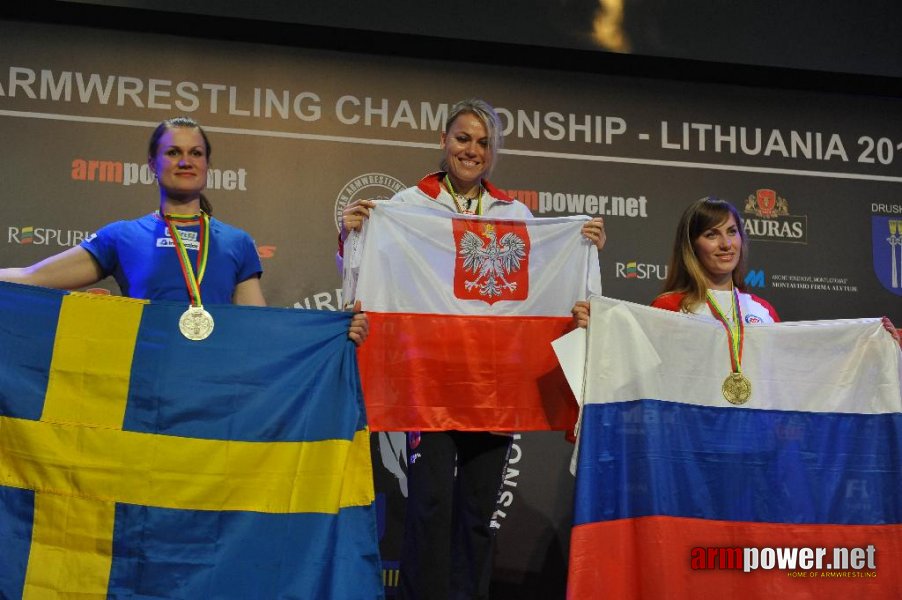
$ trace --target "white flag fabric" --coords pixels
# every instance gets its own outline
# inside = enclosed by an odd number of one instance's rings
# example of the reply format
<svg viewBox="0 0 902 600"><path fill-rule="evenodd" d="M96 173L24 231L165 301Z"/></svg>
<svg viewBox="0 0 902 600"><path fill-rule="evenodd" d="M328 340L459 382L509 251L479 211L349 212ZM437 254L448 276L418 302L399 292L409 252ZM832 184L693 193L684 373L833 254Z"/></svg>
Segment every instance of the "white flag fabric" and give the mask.
<svg viewBox="0 0 902 600"><path fill-rule="evenodd" d="M570 548L568 597L667 598L691 600L702 597L763 598L839 597L852 589L837 587L836 573L854 572L856 590L865 598L896 598L902 579L896 566L902 561L902 418L902 352L878 319L790 322L745 327L741 368L752 389L747 399L722 388L731 371L730 348L723 325L710 317L684 314L605 298L592 298L582 412L580 418L573 527ZM784 559L801 548L826 550L830 557L821 566L790 566L790 561L764 567L748 558L785 550ZM833 549L870 549L877 560L850 568L834 558ZM786 576L801 571L806 580ZM643 575L653 564L654 578Z"/></svg>
<svg viewBox="0 0 902 600"><path fill-rule="evenodd" d="M600 276L597 250L580 232L588 217L565 217L511 221L456 214L387 200L378 203L360 234L352 233L345 245L345 299L363 299L366 311L485 315L527 315L568 316L575 301L600 293ZM484 277L464 295L455 294L457 279L476 280L478 273L463 268L465 248L459 231L468 231L478 239L484 252L496 249L500 277L496 276L497 294L479 290L489 278ZM504 255L503 238L508 234L530 246L524 250L524 258L512 273L502 265ZM516 284L520 289L505 289L502 278ZM528 290L520 282L523 273L528 274ZM474 267L491 268L476 257Z"/></svg>
<svg viewBox="0 0 902 600"><path fill-rule="evenodd" d="M575 420L575 407L549 343L571 327L571 310L575 302L600 291L598 255L594 245L580 233L587 217L509 220L460 215L389 201L376 204L360 235L352 234L345 243L344 292L348 301L360 300L371 321L370 335L360 350L361 373L371 426L374 430L434 430L449 429L494 430L569 429Z"/></svg>
<svg viewBox="0 0 902 600"><path fill-rule="evenodd" d="M899 409L901 371L898 353L878 318L867 319L802 321L745 327L742 370L753 386L746 408L824 412L878 413ZM699 405L729 407L721 392L722 383L731 370L729 346L723 324L709 317L673 312L609 298L592 298L585 398L585 404L619 402L641 399L657 399Z"/></svg>

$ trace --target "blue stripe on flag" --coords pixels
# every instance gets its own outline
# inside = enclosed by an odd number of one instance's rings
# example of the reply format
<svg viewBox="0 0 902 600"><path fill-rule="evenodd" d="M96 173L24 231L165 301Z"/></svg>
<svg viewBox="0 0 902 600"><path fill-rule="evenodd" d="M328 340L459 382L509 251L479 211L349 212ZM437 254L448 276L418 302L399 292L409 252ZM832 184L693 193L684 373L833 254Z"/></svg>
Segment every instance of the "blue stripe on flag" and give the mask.
<svg viewBox="0 0 902 600"><path fill-rule="evenodd" d="M207 307L216 320L213 334L201 343L187 340L178 331L177 322L185 306L168 302L155 302L145 306L135 350L129 399L124 422L124 430L211 439L261 441L311 441L353 438L354 432L365 424L353 345L346 336L351 315L345 312L217 306ZM338 401L335 390L351 390L358 402Z"/></svg>
<svg viewBox="0 0 902 600"><path fill-rule="evenodd" d="M585 405L582 417L574 524L656 515L754 522L860 524L902 523L902 415L894 413L872 415L781 411L696 406L653 400Z"/></svg>
<svg viewBox="0 0 902 600"><path fill-rule="evenodd" d="M0 598L22 598L23 590L31 543L34 509L34 491L0 486L0 548Z"/></svg>
<svg viewBox="0 0 902 600"><path fill-rule="evenodd" d="M303 513L287 514L177 510L117 504L109 593L111 598L125 593L156 598L294 598L349 600L382 598L379 555L373 543L375 536L374 506L344 508L336 515ZM361 549L373 549L372 554L361 554Z"/></svg>
<svg viewBox="0 0 902 600"><path fill-rule="evenodd" d="M202 343L185 340L178 331L177 320L186 307L173 302L144 304L135 352L124 429L199 438L266 442L350 439L366 426L353 343L347 339L349 313L224 306L207 307L217 319L213 335ZM345 508L334 514L278 514L179 510L117 504L109 596L209 598L378 598L383 597L374 505ZM0 310L6 311L0 327L3 367L0 371L0 414L39 420L43 409L59 311L66 293L23 286L0 285ZM22 597L31 541L35 492L0 486L0 598ZM103 312L98 305L97 328L103 327ZM297 491L316 495L318 489Z"/></svg>
<svg viewBox="0 0 902 600"><path fill-rule="evenodd" d="M0 314L15 317L0 319L0 364L4 365L0 372L0 414L23 419L38 420L42 414L60 307L66 292L6 283L0 283Z"/></svg>

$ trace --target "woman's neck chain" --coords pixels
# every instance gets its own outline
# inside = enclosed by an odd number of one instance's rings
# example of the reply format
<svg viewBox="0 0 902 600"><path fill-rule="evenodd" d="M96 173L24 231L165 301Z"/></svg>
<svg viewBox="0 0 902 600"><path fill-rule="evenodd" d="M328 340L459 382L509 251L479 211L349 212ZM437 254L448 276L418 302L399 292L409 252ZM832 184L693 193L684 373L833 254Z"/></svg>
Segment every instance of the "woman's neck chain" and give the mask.
<svg viewBox="0 0 902 600"><path fill-rule="evenodd" d="M447 190L452 197L456 208L459 213L471 215L481 214L481 204L483 189L481 183L475 188L476 192L474 196L463 194L456 192L451 182L450 177L446 175L444 182Z"/></svg>

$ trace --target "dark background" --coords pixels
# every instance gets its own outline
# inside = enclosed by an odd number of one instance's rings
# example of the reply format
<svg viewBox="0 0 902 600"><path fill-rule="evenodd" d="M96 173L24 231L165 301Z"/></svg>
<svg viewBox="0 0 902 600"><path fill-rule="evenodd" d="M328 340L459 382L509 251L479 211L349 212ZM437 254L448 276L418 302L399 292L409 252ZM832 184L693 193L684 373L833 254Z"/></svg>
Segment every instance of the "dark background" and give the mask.
<svg viewBox="0 0 902 600"><path fill-rule="evenodd" d="M601 42L592 36L600 3L558 0L497 3L485 2L175 2L151 2L10 2L0 7L0 58L8 65L63 71L234 83L245 93L253 86L316 91L323 96L324 118L314 123L244 118L201 110L196 116L213 136L215 167L248 170L248 191L211 191L217 215L248 230L273 256L264 259L264 291L273 306L298 306L321 297L336 305L333 220L336 196L348 181L369 172L389 174L410 185L437 163L437 149L281 138L271 133L327 134L424 144L437 142L437 132L348 127L328 117L329 107L341 94L445 103L478 93L509 109L621 116L634 128L654 132L660 122L702 122L842 134L854 159L860 149L853 144L861 134L902 142L902 41L897 31L902 5L884 0L856 5L835 0L782 2L606 1ZM688 202L714 192L742 208L756 189L771 188L788 200L792 216L807 218L806 244L767 239L752 242L752 265L762 276L754 291L773 302L786 320L889 316L902 323L901 296L876 280L870 232L876 218L902 216L872 206L902 206L902 157L887 166L736 156L705 151L667 152L631 136L614 147L509 137L506 148L529 155L505 154L493 178L502 188L557 193L647 195L648 218L606 217L610 238L601 260L605 295L647 304L660 289L660 272L635 278L620 275L629 263L658 268L666 263L674 223ZM30 226L87 232L112 219L136 217L154 208L151 187L73 181L68 170L73 157L140 162L150 124L172 115L168 111L31 100L21 96L0 98L0 134L3 140L0 264L27 265L61 248L9 241L6 230ZM529 433L517 438L508 488L514 495L501 516L493 599L564 598L573 480L566 470L572 448L559 433ZM376 487L384 511L382 549L389 585L396 566L404 500L396 474L391 472L387 439L373 438ZM843 279L854 291L780 287L787 276ZM835 171L837 176L812 176L804 171Z"/></svg>
<svg viewBox="0 0 902 600"><path fill-rule="evenodd" d="M812 87L878 94L899 94L902 74L902 39L897 28L902 19L902 3L886 0L853 3L845 0L758 0L751 2L713 2L706 0L525 0L502 2L396 0L392 2L257 0L182 1L95 0L49 1L7 3L0 11L15 17L150 31L179 32L190 35L294 45L508 64L665 77L685 77L776 86Z"/></svg>

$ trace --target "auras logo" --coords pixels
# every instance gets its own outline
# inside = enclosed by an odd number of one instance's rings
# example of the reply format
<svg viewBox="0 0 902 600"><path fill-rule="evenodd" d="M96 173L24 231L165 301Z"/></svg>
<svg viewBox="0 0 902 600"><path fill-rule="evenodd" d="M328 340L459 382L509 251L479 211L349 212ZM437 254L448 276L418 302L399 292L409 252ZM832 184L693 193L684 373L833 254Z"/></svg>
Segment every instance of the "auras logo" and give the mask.
<svg viewBox="0 0 902 600"><path fill-rule="evenodd" d="M615 274L617 279L629 279L644 280L653 279L662 281L666 279L669 266L650 263L644 263L633 260L634 261L620 262L615 263Z"/></svg>
<svg viewBox="0 0 902 600"><path fill-rule="evenodd" d="M755 241L769 241L807 244L807 215L791 215L788 201L784 198L779 196L775 190L763 188L748 196L744 209L745 216L743 229L748 239Z"/></svg>
<svg viewBox="0 0 902 600"><path fill-rule="evenodd" d="M7 243L11 244L44 246L75 247L93 235L88 231L56 229L29 225L20 227L8 226Z"/></svg>
<svg viewBox="0 0 902 600"><path fill-rule="evenodd" d="M70 175L72 180L86 182L123 185L124 186L154 184L155 178L148 165L121 161L80 158L72 159ZM247 171L243 167L236 170L228 169L218 169L210 167L207 172L207 190L242 191L247 191Z"/></svg>

